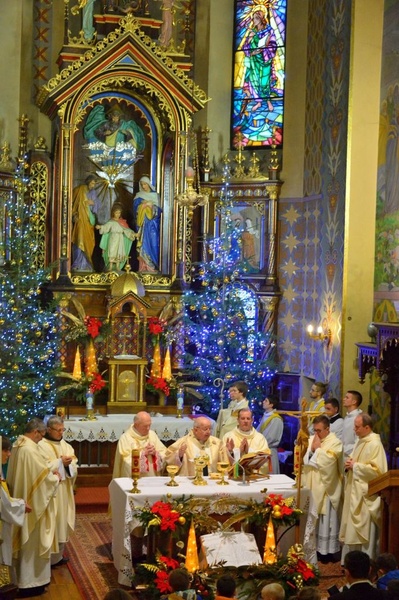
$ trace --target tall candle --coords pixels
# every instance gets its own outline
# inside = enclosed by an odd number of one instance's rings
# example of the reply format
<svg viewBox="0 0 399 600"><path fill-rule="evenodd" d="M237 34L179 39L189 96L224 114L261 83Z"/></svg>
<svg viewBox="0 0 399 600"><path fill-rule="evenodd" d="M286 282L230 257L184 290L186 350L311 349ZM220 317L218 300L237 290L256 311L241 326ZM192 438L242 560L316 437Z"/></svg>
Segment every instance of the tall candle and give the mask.
<svg viewBox="0 0 399 600"><path fill-rule="evenodd" d="M132 476L134 475L136 476L140 474L140 449L133 449L131 453L131 470Z"/></svg>

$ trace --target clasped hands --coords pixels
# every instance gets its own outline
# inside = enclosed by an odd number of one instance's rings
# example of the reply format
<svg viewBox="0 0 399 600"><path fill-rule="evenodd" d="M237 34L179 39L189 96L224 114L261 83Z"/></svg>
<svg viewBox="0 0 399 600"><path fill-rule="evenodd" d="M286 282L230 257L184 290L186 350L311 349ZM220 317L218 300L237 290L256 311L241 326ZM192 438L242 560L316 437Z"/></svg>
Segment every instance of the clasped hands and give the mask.
<svg viewBox="0 0 399 600"><path fill-rule="evenodd" d="M239 449L240 450L240 454L241 456L244 454L248 453L249 447L248 440L244 438L241 442ZM228 438L226 442L226 447L229 453L229 454L233 454L235 446L234 441L233 439L229 438Z"/></svg>
<svg viewBox="0 0 399 600"><path fill-rule="evenodd" d="M155 455L156 453L156 449L154 445L152 444L147 444L142 451L144 456L146 457L150 455Z"/></svg>

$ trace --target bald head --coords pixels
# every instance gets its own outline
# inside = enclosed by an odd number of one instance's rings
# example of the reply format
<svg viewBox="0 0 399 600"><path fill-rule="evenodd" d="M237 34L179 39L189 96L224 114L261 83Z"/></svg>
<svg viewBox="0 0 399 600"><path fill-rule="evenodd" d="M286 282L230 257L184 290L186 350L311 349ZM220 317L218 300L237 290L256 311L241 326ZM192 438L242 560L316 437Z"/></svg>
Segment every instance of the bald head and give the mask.
<svg viewBox="0 0 399 600"><path fill-rule="evenodd" d="M285 590L280 584L276 583L271 583L264 586L261 591L261 600L285 600Z"/></svg>
<svg viewBox="0 0 399 600"><path fill-rule="evenodd" d="M199 417L195 419L193 427L193 433L195 438L202 443L206 442L209 438L211 434L212 428L212 424L209 418L203 417Z"/></svg>
<svg viewBox="0 0 399 600"><path fill-rule="evenodd" d="M133 425L134 429L142 436L147 436L150 430L151 426L151 417L148 412L140 411L134 416Z"/></svg>

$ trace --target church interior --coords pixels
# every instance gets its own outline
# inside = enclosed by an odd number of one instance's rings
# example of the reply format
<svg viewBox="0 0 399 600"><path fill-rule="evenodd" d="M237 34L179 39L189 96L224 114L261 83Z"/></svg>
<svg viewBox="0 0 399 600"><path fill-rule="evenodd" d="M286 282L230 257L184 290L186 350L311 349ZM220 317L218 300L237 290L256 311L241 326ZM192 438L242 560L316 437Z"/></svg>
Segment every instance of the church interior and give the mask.
<svg viewBox="0 0 399 600"><path fill-rule="evenodd" d="M327 383L329 396L341 399L346 389L361 389L365 409L377 416L379 431L386 441L394 462L397 439L396 382L397 292L395 256L395 158L390 164L393 129L387 110L395 111L396 71L389 58L396 51L390 36L397 14L396 3L371 2L360 9L356 3L291 0L287 4L284 34L283 111L270 118L269 131L259 143L240 137L240 126L233 131L234 10L231 0L163 3L157 1L54 3L43 1L6 6L3 17L12 25L5 33L6 61L2 64L1 175L3 265L6 259L7 225L6 203L21 154L28 160L31 196L38 200L35 228L39 247L37 266L51 267L51 291L61 307L64 335L61 350L62 369L73 375L78 351L83 370L87 360L83 345L71 342L69 317L107 321L107 333L94 340L93 361L100 360L108 385L96 407L105 414L131 412L131 401L162 414L175 411L145 384L151 372L152 346L139 331L152 317L175 323L182 309L182 296L194 279L195 268L207 256L209 240L218 238L224 226L217 200L225 195L231 208L230 217L241 228L242 282L255 297L255 331L269 335L268 347L259 358L273 354L273 378L269 382L279 393L285 409L294 411L315 380ZM185 343L175 326L169 359L175 402ZM124 225L124 256L109 256L109 227L116 207ZM116 384L121 371L129 370L131 400L117 398ZM116 136L130 140L111 156L106 140ZM69 413L79 412L82 408L74 393L67 400ZM136 356L132 369L118 363L118 356ZM88 197L90 217L80 214ZM244 246L255 224L251 245Z"/></svg>
<svg viewBox="0 0 399 600"><path fill-rule="evenodd" d="M41 397L65 420L65 438L73 444L80 466L79 481L86 486L107 486L111 479L116 443L136 412L147 410L166 444L185 434L194 414L205 414L216 420L219 408L227 405L229 384L244 378L257 416L267 393L277 394L285 425L281 446L281 472L291 476L302 398L308 399L314 382L326 383L326 397L342 400L347 390L358 390L363 396L362 410L373 416L386 449L389 469L397 468L399 437L399 165L398 139L399 83L397 32L399 25L399 0L23 0L2 5L2 40L0 124L0 330L4 343L1 359L2 434L11 435L39 410ZM251 55L243 52L260 30L259 13L274 27ZM33 272L45 274L37 291ZM50 364L57 359L57 374L49 376ZM29 352L39 347L43 356L30 358Z"/></svg>

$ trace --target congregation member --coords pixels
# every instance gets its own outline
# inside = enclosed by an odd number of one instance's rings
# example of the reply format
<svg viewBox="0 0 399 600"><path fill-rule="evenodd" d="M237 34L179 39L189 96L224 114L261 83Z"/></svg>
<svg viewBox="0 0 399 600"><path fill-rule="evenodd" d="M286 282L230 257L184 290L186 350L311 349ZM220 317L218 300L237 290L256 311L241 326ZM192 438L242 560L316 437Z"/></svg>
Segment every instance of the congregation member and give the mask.
<svg viewBox="0 0 399 600"><path fill-rule="evenodd" d="M227 450L230 463L236 462L241 457L249 453L264 452L271 454L267 442L264 436L253 427L253 416L252 411L248 408L244 408L239 411L236 428L224 435L223 443ZM263 472L266 470L263 466L260 471Z"/></svg>
<svg viewBox="0 0 399 600"><path fill-rule="evenodd" d="M321 382L315 382L312 386L310 390L310 401L307 408L308 411L314 413L319 413L324 412L325 408L325 403L324 394L326 393L327 387L325 383ZM309 434L312 435L313 433L313 420L316 415L314 414L308 418L308 426Z"/></svg>
<svg viewBox="0 0 399 600"><path fill-rule="evenodd" d="M343 400L343 406L346 408L347 412L344 418L342 440L344 448L344 459L350 456L357 440L357 436L354 429L354 422L356 417L362 413L362 410L359 408L362 402L362 396L359 391L352 390L348 390Z"/></svg>
<svg viewBox="0 0 399 600"><path fill-rule="evenodd" d="M368 554L362 551L355 550L347 553L344 560L344 564L345 578L350 587L330 596L330 600L381 600L385 598L389 598L386 591L376 589L372 585L369 579L370 567L371 567L370 558Z"/></svg>
<svg viewBox="0 0 399 600"><path fill-rule="evenodd" d="M329 418L330 424L330 432L334 433L342 442L344 420L339 411L340 408L338 400L335 398L331 398L325 401L325 415Z"/></svg>
<svg viewBox="0 0 399 600"><path fill-rule="evenodd" d="M191 476L195 475L195 466L194 459L201 455L206 455L209 460L208 468L204 469L204 474L213 472L217 472L217 463L223 461L227 460L226 452L221 440L211 435L212 427L212 421L206 417L197 417L194 421L193 427L191 431L168 447L166 451L165 459L166 465L175 465L179 466L179 475L186 476Z"/></svg>
<svg viewBox="0 0 399 600"><path fill-rule="evenodd" d="M226 574L221 576L216 582L216 593L215 600L225 600L227 599L236 598L236 582L234 578L230 575Z"/></svg>
<svg viewBox="0 0 399 600"><path fill-rule="evenodd" d="M48 467L45 460L39 450L38 443L46 434L46 426L42 420L35 418L27 423L24 434L19 436L13 446L8 469L7 480L11 494L28 502L32 510L26 514L21 528L15 528L13 536L13 563L15 567L20 596L42 595L45 591L45 586L50 583L51 573L51 566L50 559L56 533L56 518L55 495L59 487L60 477L59 473L53 473Z"/></svg>
<svg viewBox="0 0 399 600"><path fill-rule="evenodd" d="M344 501L340 532L340 539L343 544L343 557L349 550L361 550L365 552L373 559L377 556L378 535L381 517L381 500L378 494L368 495L368 484L376 478L387 472L387 461L385 451L379 435L373 432L373 419L366 413L362 413L355 418L354 427L358 440L350 457L345 460L344 467L347 474L344 493Z"/></svg>
<svg viewBox="0 0 399 600"><path fill-rule="evenodd" d="M12 565L12 529L13 525L21 527L25 517L25 512L30 512L31 508L24 499L16 499L10 497L8 487L4 477L5 466L7 467L12 445L9 439L5 437L0 437L0 442L2 454L1 476L0 499L0 515L1 521L0 540L0 564L4 564L10 566Z"/></svg>
<svg viewBox="0 0 399 600"><path fill-rule="evenodd" d="M383 553L377 556L376 562L377 574L378 578L376 584L378 589L387 589L389 581L395 580L399 580L399 571L397 561L394 555L390 553Z"/></svg>
<svg viewBox="0 0 399 600"><path fill-rule="evenodd" d="M283 587L278 583L269 583L262 588L261 593L261 600L285 600L285 591Z"/></svg>
<svg viewBox="0 0 399 600"><path fill-rule="evenodd" d="M127 431L123 433L118 442L114 461L113 478L126 477L131 477L131 453L133 449L138 449L141 451L140 456L140 476L156 476L161 475L163 468L166 448L157 435L151 428L152 421L149 412L141 411L134 416L133 422Z"/></svg>
<svg viewBox="0 0 399 600"><path fill-rule="evenodd" d="M69 561L64 555L65 544L68 542L70 534L75 528L75 510L74 487L77 475L77 459L75 455L73 447L63 439L63 434L65 430L63 419L57 416L51 416L47 422L47 428L45 437L38 444L39 450L46 461L47 465L52 472L59 472L61 479L55 499L56 511L56 538L58 545L58 551L52 553L51 558L52 567L64 564Z"/></svg>
<svg viewBox="0 0 399 600"><path fill-rule="evenodd" d="M169 585L172 590L172 593L161 596L161 600L179 600L180 597L184 600L197 600L197 595L195 589L191 588L191 580L190 573L184 568L178 568L173 570L169 573L168 580Z"/></svg>
<svg viewBox="0 0 399 600"><path fill-rule="evenodd" d="M230 402L227 408L219 411L218 417L216 422L215 435L221 439L223 439L224 435L236 427L238 412L243 408L247 408L249 405L247 398L248 388L247 384L243 381L236 381L230 385L228 391L230 399Z"/></svg>
<svg viewBox="0 0 399 600"><path fill-rule="evenodd" d="M343 472L343 448L342 443L335 434L330 431L330 423L327 415L321 415L313 419L314 434L310 437L307 450L305 455L302 479L303 485L311 490L313 499L318 516L316 527L316 548L320 562L333 562L339 560L341 547L339 537Z"/></svg>
<svg viewBox="0 0 399 600"><path fill-rule="evenodd" d="M271 470L275 475L280 473L278 453L278 449L282 438L284 427L284 423L282 418L277 411L279 407L279 400L277 396L273 395L268 395L263 401L263 406L264 414L256 430L264 436L271 452Z"/></svg>

